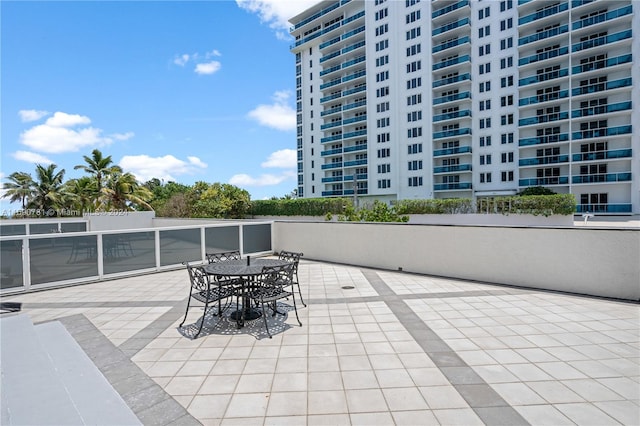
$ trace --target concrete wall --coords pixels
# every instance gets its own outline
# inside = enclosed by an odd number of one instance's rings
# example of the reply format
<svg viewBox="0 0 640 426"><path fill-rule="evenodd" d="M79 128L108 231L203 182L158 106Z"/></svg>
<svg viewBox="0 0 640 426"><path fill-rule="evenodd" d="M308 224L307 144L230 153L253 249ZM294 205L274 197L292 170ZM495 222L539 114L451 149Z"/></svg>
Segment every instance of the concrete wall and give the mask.
<svg viewBox="0 0 640 426"><path fill-rule="evenodd" d="M640 301L640 229L556 228L524 227L436 226L429 225L353 223L339 222L274 222L274 252L285 249L304 252L304 258L363 266L433 275L599 296Z"/></svg>
<svg viewBox="0 0 640 426"><path fill-rule="evenodd" d="M154 211L139 211L134 212L128 211L113 210L114 211L86 213L82 217L88 220L88 231L103 231L127 229L144 229L153 227Z"/></svg>

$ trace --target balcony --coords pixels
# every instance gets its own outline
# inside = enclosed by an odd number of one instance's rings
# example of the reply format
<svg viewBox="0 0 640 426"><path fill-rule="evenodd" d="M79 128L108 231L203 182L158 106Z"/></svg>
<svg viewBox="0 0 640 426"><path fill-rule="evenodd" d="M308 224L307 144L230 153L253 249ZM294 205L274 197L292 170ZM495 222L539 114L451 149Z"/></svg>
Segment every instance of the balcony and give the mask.
<svg viewBox="0 0 640 426"><path fill-rule="evenodd" d="M291 32L319 18L336 9L341 5L341 1L337 1L326 8L315 14L301 21L290 29Z"/></svg>
<svg viewBox="0 0 640 426"><path fill-rule="evenodd" d="M569 140L569 133L562 133L560 134L556 134L537 137L529 138L524 138L519 140L519 146L529 146L545 144L556 143L561 142L565 142Z"/></svg>
<svg viewBox="0 0 640 426"><path fill-rule="evenodd" d="M366 101L357 101L359 102L349 103L351 104L346 104L343 106L343 110L345 111L353 109L364 106L366 106Z"/></svg>
<svg viewBox="0 0 640 426"><path fill-rule="evenodd" d="M602 151L579 153L571 155L574 162L604 160L626 158L632 158L632 149L620 149L616 150Z"/></svg>
<svg viewBox="0 0 640 426"><path fill-rule="evenodd" d="M345 83L362 77L366 76L366 70L360 70L353 73L342 78L342 83Z"/></svg>
<svg viewBox="0 0 640 426"><path fill-rule="evenodd" d="M333 114L338 113L342 111L342 107L341 106L337 106L321 112L321 117L322 117Z"/></svg>
<svg viewBox="0 0 640 426"><path fill-rule="evenodd" d="M470 73L464 73L464 74L435 81L432 84L432 88L435 88L450 84L457 83L464 81L470 81Z"/></svg>
<svg viewBox="0 0 640 426"><path fill-rule="evenodd" d="M322 191L322 195L323 197L332 196L341 196L343 195L343 191L341 190L332 190L330 191Z"/></svg>
<svg viewBox="0 0 640 426"><path fill-rule="evenodd" d="M611 67L632 62L632 57L631 53L626 55L623 55L609 59L591 62L575 66L572 67L572 74L577 74Z"/></svg>
<svg viewBox="0 0 640 426"><path fill-rule="evenodd" d="M343 134L343 139L347 139L360 136L366 136L367 132L367 130L358 130L360 131L348 132Z"/></svg>
<svg viewBox="0 0 640 426"><path fill-rule="evenodd" d="M432 70L434 71L445 68L455 65L467 62L470 62L470 56L468 55L463 55L463 56L448 60L437 63L432 66Z"/></svg>
<svg viewBox="0 0 640 426"><path fill-rule="evenodd" d="M572 52L575 52L596 47L603 46L623 40L632 38L632 30L630 29L628 30L613 34L596 38L573 44L572 47Z"/></svg>
<svg viewBox="0 0 640 426"><path fill-rule="evenodd" d="M321 143L325 143L333 141L337 141L342 140L342 134L338 134L340 135L334 135L326 137L321 139Z"/></svg>
<svg viewBox="0 0 640 426"><path fill-rule="evenodd" d="M329 68L323 70L319 72L320 77L322 77L333 72L339 71L341 68L341 66L340 65L336 65Z"/></svg>
<svg viewBox="0 0 640 426"><path fill-rule="evenodd" d="M462 8L469 5L469 0L462 0L458 2L432 12L432 19L435 19L439 17L454 11Z"/></svg>
<svg viewBox="0 0 640 426"><path fill-rule="evenodd" d="M555 92L524 98L519 99L519 106L535 105L541 103L553 101L569 97L568 96L569 92L568 90L564 90Z"/></svg>
<svg viewBox="0 0 640 426"><path fill-rule="evenodd" d="M358 42L346 47L341 50L341 53L344 54L348 53L365 46L366 44L365 40Z"/></svg>
<svg viewBox="0 0 640 426"><path fill-rule="evenodd" d="M518 45L521 46L542 40L562 34L567 33L568 31L568 25L564 25L559 27L554 28L544 31L535 33L527 36L521 37L518 41Z"/></svg>
<svg viewBox="0 0 640 426"><path fill-rule="evenodd" d="M525 16L518 19L518 25L523 25L557 14L568 10L568 2L564 2L556 5L552 7L547 8Z"/></svg>
<svg viewBox="0 0 640 426"><path fill-rule="evenodd" d="M467 25L469 25L470 21L468 17L466 17L457 21L449 23L437 28L432 31L432 37L439 35L457 28Z"/></svg>
<svg viewBox="0 0 640 426"><path fill-rule="evenodd" d="M625 172L621 173L616 173L598 174L586 175L572 176L572 183L576 184L595 183L609 183L624 182L628 182L632 180L632 176L631 172Z"/></svg>
<svg viewBox="0 0 640 426"><path fill-rule="evenodd" d="M359 122L366 121L367 119L367 115L358 115L360 116L352 117L348 118L343 120L343 124L346 125Z"/></svg>
<svg viewBox="0 0 640 426"><path fill-rule="evenodd" d="M435 157L447 156L459 154L471 153L472 151L471 147L469 146L461 146L457 147L434 150L433 155Z"/></svg>
<svg viewBox="0 0 640 426"><path fill-rule="evenodd" d="M336 93L327 96L320 99L320 102L323 103L340 98L341 97L341 93Z"/></svg>
<svg viewBox="0 0 640 426"><path fill-rule="evenodd" d="M573 22L572 27L573 31L579 29L618 18L627 15L632 15L633 10L632 4L624 7L609 12L586 18Z"/></svg>
<svg viewBox="0 0 640 426"><path fill-rule="evenodd" d="M435 115L431 121L436 122L456 119L466 117L471 117L471 111L469 110L460 110L462 111L458 111L450 113Z"/></svg>
<svg viewBox="0 0 640 426"><path fill-rule="evenodd" d="M340 78L338 78L325 83L324 83L320 85L320 89L322 90L338 85L342 83L342 82Z"/></svg>
<svg viewBox="0 0 640 426"><path fill-rule="evenodd" d="M530 166L551 164L568 163L569 161L569 155L555 155L557 156L536 157L520 159L519 162L519 166Z"/></svg>
<svg viewBox="0 0 640 426"><path fill-rule="evenodd" d="M470 171L472 170L472 165L470 164L458 164L460 165L442 166L438 166L433 169L434 174L448 173L452 173Z"/></svg>
<svg viewBox="0 0 640 426"><path fill-rule="evenodd" d="M632 213L632 204L579 204L576 209L577 213Z"/></svg>
<svg viewBox="0 0 640 426"><path fill-rule="evenodd" d="M434 184L434 190L437 191L461 190L468 190L472 189L472 183L470 182L461 182L459 183L450 183L438 184Z"/></svg>
<svg viewBox="0 0 640 426"><path fill-rule="evenodd" d="M321 156L331 156L335 155L340 154L343 152L342 148L336 148L338 149L333 149L325 150L321 152Z"/></svg>
<svg viewBox="0 0 640 426"><path fill-rule="evenodd" d="M341 176L333 176L331 177L325 177L321 179L321 182L324 183L343 182L343 177Z"/></svg>
<svg viewBox="0 0 640 426"><path fill-rule="evenodd" d="M437 105L450 102L466 99L470 99L471 97L471 92L467 91L468 92L464 92L433 99L433 106Z"/></svg>
<svg viewBox="0 0 640 426"><path fill-rule="evenodd" d="M367 165L367 160L365 159L360 159L362 160L345 161L344 163L344 167L351 167L363 165Z"/></svg>
<svg viewBox="0 0 640 426"><path fill-rule="evenodd" d="M541 61L543 61L568 54L569 50L568 46L564 46L556 49L547 51L519 59L518 64L519 66L523 66Z"/></svg>
<svg viewBox="0 0 640 426"><path fill-rule="evenodd" d="M632 101L626 101L628 102L623 102L593 107L577 109L572 111L572 118L584 117L602 114L604 114L622 111L631 110L632 106Z"/></svg>
<svg viewBox="0 0 640 426"><path fill-rule="evenodd" d="M523 87L529 85L535 84L560 78L566 77L569 75L568 68L557 70L542 74L538 74L528 77L520 79L518 83L519 87Z"/></svg>
<svg viewBox="0 0 640 426"><path fill-rule="evenodd" d="M556 177L533 178L527 179L519 179L519 187L537 186L558 185L567 185L569 181L568 176L558 176Z"/></svg>
<svg viewBox="0 0 640 426"><path fill-rule="evenodd" d="M632 85L632 77L622 79L600 83L593 84L588 86L582 86L572 89L572 96L577 96L601 92L603 91L614 90L619 88L628 87Z"/></svg>
<svg viewBox="0 0 640 426"><path fill-rule="evenodd" d="M332 163L322 164L321 167L322 170L327 170L339 168L342 168L342 163L340 162L336 162L338 163Z"/></svg>
<svg viewBox="0 0 640 426"><path fill-rule="evenodd" d="M332 59L341 55L340 49L336 51L332 52L320 58L319 63L321 63L321 64L328 60Z"/></svg>
<svg viewBox="0 0 640 426"><path fill-rule="evenodd" d="M367 144L357 144L359 145L349 146L344 148L344 152L346 153L362 151L366 151L367 149Z"/></svg>
<svg viewBox="0 0 640 426"><path fill-rule="evenodd" d="M595 138L602 137L609 137L613 136L631 134L632 130L632 125L625 125L621 126L606 128L596 129L573 132L572 135L572 139L575 140Z"/></svg>
<svg viewBox="0 0 640 426"><path fill-rule="evenodd" d="M470 39L468 36L466 36L444 43L443 43L433 47L432 50L432 54L434 54L454 47L469 43Z"/></svg>
<svg viewBox="0 0 640 426"><path fill-rule="evenodd" d="M471 129L469 128L461 128L457 129L449 130L438 132L434 132L432 136L434 140L437 139L441 139L445 138L461 136L466 135L471 135Z"/></svg>
<svg viewBox="0 0 640 426"><path fill-rule="evenodd" d="M334 121L336 122L332 122L321 125L321 130L325 130L329 128L339 127L342 126L342 121Z"/></svg>
<svg viewBox="0 0 640 426"><path fill-rule="evenodd" d="M344 176L344 181L352 181L356 180L359 181L363 181L368 179L368 175L363 173L364 174L350 175Z"/></svg>
<svg viewBox="0 0 640 426"><path fill-rule="evenodd" d="M544 123L557 121L564 120L569 118L569 112L558 112L560 113L555 113L538 116L525 118L519 120L519 126L535 125Z"/></svg>

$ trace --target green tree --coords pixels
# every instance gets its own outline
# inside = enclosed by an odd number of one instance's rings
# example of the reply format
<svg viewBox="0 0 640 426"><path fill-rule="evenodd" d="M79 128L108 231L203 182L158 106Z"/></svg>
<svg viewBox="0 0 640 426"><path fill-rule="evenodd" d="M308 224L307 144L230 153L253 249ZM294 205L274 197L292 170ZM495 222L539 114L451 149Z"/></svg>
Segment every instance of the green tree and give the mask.
<svg viewBox="0 0 640 426"><path fill-rule="evenodd" d="M122 169L118 166L113 164L112 157L110 156L104 157L100 150L94 149L92 152L91 157L85 155L83 158L86 164L76 165L73 169L81 169L86 173L94 177L96 181L96 189L98 194L100 195L105 182L112 173L123 173Z"/></svg>
<svg viewBox="0 0 640 426"><path fill-rule="evenodd" d="M136 210L152 210L152 207L147 203L153 198L153 193L146 187L138 183L134 175L130 173L124 173L111 171L101 192L98 202L100 209L116 209L127 210L131 209Z"/></svg>
<svg viewBox="0 0 640 426"><path fill-rule="evenodd" d="M230 184L226 184L216 183L209 185L203 182L197 182L190 192L189 197L194 200L193 207L193 216L198 217L231 218L244 218L248 213L250 206L250 196L247 191Z"/></svg>
<svg viewBox="0 0 640 426"><path fill-rule="evenodd" d="M535 186L533 187L528 187L518 193L518 195L522 196L541 195L553 195L557 193L547 187L539 186Z"/></svg>
<svg viewBox="0 0 640 426"><path fill-rule="evenodd" d="M65 184L65 191L70 202L74 209L85 211L90 210L95 207L97 196L97 183L95 179L87 176L84 176L79 178L68 180Z"/></svg>
<svg viewBox="0 0 640 426"><path fill-rule="evenodd" d="M9 182L4 184L2 187L5 192L3 193L2 198L9 198L11 202L20 202L23 210L26 208L29 198L33 195L35 183L31 175L25 172L15 172L8 176Z"/></svg>
<svg viewBox="0 0 640 426"><path fill-rule="evenodd" d="M64 168L56 172L57 165L53 164L46 166L38 164L36 168L34 191L32 198L30 199L28 207L35 208L46 211L63 207L66 195L63 182L65 172Z"/></svg>

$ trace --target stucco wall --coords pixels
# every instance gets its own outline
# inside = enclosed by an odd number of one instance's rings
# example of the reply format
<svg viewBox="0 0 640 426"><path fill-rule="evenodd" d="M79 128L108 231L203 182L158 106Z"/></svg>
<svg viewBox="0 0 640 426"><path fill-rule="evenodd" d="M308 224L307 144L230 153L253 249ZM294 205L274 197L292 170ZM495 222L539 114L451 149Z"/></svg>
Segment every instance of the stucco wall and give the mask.
<svg viewBox="0 0 640 426"><path fill-rule="evenodd" d="M640 300L640 229L613 229L453 226L324 222L274 222L274 251L291 250L304 252L304 258L364 266L441 276L615 298Z"/></svg>

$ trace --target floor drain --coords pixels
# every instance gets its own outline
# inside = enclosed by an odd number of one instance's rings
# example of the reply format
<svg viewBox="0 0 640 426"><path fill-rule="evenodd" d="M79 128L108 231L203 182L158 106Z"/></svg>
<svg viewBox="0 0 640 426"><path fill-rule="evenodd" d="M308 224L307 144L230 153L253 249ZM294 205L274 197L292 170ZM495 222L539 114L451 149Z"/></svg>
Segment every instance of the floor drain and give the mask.
<svg viewBox="0 0 640 426"><path fill-rule="evenodd" d="M356 287L352 286L346 285L348 286L342 286L341 288L346 290L349 289L353 289Z"/></svg>

